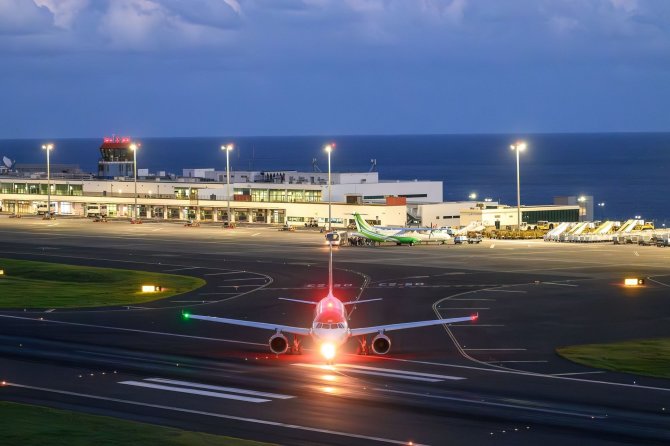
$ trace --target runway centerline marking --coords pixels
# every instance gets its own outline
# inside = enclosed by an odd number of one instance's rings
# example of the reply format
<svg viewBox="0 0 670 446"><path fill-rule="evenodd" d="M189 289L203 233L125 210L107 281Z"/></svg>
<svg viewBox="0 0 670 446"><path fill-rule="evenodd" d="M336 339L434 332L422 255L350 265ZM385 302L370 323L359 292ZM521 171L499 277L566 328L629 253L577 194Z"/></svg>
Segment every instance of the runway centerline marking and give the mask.
<svg viewBox="0 0 670 446"><path fill-rule="evenodd" d="M176 387L159 384L150 383L138 381L123 381L118 384L134 386L180 393L185 393L194 395L228 399L254 403L259 403L270 402L271 400L262 398L250 397L226 393L216 392L205 390L192 389L183 387Z"/></svg>
<svg viewBox="0 0 670 446"><path fill-rule="evenodd" d="M211 417L278 427L345 437L398 445L407 445L407 440L403 441L332 430L291 424L275 421L243 417L176 407L115 398L56 389L55 389L8 382L4 385L13 387L78 397L151 408ZM418 443L414 443L415 446L428 446Z"/></svg>
<svg viewBox="0 0 670 446"><path fill-rule="evenodd" d="M237 388L212 385L191 382L187 381L158 378L151 378L143 380L145 381L159 382L160 383L178 385L188 387L200 388L202 389L243 394L266 397L268 398L287 399L295 398L295 396L250 390Z"/></svg>

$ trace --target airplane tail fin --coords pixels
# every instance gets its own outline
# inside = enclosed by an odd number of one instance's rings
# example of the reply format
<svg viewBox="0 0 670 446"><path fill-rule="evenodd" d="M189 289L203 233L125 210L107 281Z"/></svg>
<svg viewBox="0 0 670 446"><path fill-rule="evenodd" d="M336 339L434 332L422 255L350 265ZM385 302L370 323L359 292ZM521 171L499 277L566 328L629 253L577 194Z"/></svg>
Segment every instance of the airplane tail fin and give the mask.
<svg viewBox="0 0 670 446"><path fill-rule="evenodd" d="M356 212L353 213L357 229L359 232L363 232L363 230L366 230L371 231L372 229L370 225L363 219L362 215Z"/></svg>

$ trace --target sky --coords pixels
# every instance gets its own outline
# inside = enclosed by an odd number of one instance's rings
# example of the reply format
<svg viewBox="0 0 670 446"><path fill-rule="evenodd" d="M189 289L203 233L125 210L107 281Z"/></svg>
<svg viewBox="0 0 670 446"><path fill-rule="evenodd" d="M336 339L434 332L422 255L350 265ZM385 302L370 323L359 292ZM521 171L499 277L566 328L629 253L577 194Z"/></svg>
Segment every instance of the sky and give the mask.
<svg viewBox="0 0 670 446"><path fill-rule="evenodd" d="M670 131L670 1L664 0L0 0L0 138L96 137L113 133L140 136L204 136L592 132Z"/></svg>

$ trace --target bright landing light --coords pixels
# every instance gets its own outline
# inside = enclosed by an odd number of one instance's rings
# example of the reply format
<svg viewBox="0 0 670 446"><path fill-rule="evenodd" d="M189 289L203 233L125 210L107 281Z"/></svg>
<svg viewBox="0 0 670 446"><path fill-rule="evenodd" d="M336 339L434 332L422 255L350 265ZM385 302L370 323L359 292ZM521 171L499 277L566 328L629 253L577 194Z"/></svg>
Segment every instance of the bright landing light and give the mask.
<svg viewBox="0 0 670 446"><path fill-rule="evenodd" d="M335 346L331 343L322 343L320 351L324 358L329 361L333 359L335 355L336 351Z"/></svg>
<svg viewBox="0 0 670 446"><path fill-rule="evenodd" d="M636 278L625 278L624 283L625 286L633 286L644 285L644 279Z"/></svg>

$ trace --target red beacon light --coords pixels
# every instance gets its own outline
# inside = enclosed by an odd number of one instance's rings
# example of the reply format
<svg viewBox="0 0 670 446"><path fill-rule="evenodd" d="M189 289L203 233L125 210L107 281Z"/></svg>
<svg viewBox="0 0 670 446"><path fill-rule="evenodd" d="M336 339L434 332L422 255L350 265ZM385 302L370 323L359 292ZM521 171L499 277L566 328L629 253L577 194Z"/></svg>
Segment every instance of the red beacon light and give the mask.
<svg viewBox="0 0 670 446"><path fill-rule="evenodd" d="M106 143L129 143L131 142L131 138L126 136L122 137L115 136L111 137L109 137L105 136L104 138L103 136L103 142Z"/></svg>
<svg viewBox="0 0 670 446"><path fill-rule="evenodd" d="M477 313L475 314L470 316L471 320L474 321L478 320L479 316L479 314Z"/></svg>

